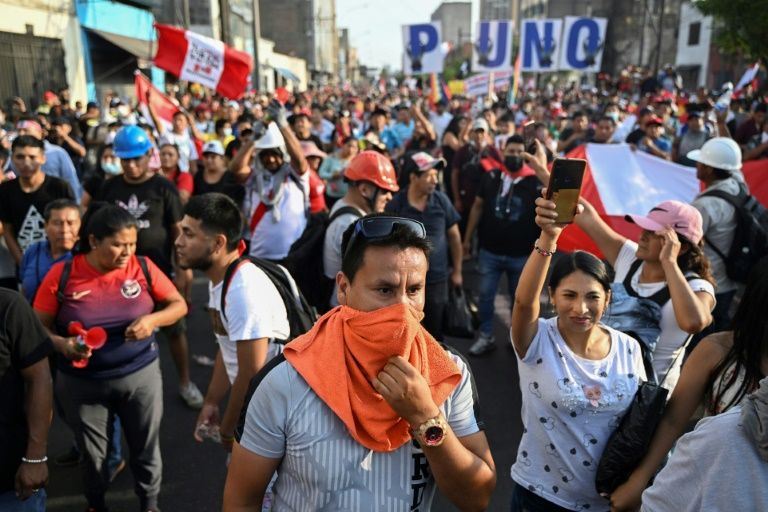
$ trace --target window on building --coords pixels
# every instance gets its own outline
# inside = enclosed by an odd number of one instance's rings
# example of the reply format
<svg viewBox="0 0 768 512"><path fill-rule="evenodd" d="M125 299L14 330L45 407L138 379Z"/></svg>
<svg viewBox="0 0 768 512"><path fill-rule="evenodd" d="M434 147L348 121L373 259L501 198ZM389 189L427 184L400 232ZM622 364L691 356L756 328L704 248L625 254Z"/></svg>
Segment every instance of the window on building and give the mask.
<svg viewBox="0 0 768 512"><path fill-rule="evenodd" d="M699 44L701 26L701 22L694 22L689 25L688 38L688 46L695 46Z"/></svg>

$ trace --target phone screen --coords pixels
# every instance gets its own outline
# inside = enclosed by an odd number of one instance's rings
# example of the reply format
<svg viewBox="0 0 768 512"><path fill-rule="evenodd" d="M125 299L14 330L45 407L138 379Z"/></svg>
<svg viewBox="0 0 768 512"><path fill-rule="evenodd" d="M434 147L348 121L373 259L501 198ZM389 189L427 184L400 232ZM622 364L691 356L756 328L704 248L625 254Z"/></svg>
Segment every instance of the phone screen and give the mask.
<svg viewBox="0 0 768 512"><path fill-rule="evenodd" d="M524 143L525 147L525 151L531 154L536 154L535 135L535 121L529 121L524 124L523 131Z"/></svg>
<svg viewBox="0 0 768 512"><path fill-rule="evenodd" d="M563 159L559 158L554 161L551 173L546 197L556 203L557 219L558 223L572 223L576 213L584 171L586 166L586 161L582 159Z"/></svg>

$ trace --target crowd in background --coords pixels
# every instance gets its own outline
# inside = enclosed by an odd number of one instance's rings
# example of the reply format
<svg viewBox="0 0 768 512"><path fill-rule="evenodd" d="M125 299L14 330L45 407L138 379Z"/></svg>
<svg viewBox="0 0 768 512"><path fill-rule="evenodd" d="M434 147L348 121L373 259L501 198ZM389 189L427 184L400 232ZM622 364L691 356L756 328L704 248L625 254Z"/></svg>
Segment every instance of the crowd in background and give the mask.
<svg viewBox="0 0 768 512"><path fill-rule="evenodd" d="M430 247L422 326L441 342L450 293L463 287L463 262L473 259L479 272L479 329L468 353L481 357L498 347L493 334L495 299L503 275L513 301L512 336L519 363L526 433L512 471L518 507L542 506L541 500L568 510L600 503L588 474L560 468L556 480L551 474L572 434L586 440L577 452L584 467L596 462L591 444L603 446L643 375L653 372L672 397L650 451L627 483L610 497L616 510L632 509L699 403L705 402L708 415L721 414L740 403L766 375L766 330L758 308L766 298L766 259L754 269L751 280L733 278L727 262L737 220L737 208L703 192L690 204L667 200L634 221L643 230L639 240L629 240L612 230L585 200L575 221L600 249L607 264L581 251L555 261L548 292L555 316L540 321L539 298L549 266L536 258L553 256L561 229L553 224L553 205L541 199L553 160L585 144L629 144L633 149L695 169L702 188L736 195L749 193L740 170L742 162L768 158L768 124L764 91L749 85L735 94L731 83L718 90L686 89L671 65L656 74L625 70L617 77L598 75L597 84L527 87L511 105L504 98L434 97L417 82L384 81L360 89L320 86L286 95L256 91L237 101L224 99L197 85L177 87L170 96L179 109L170 119L162 119L152 106L157 90L140 99L107 94L101 102L72 102L67 88L45 92L35 109L14 97L0 110L0 286L22 292L50 334L60 367L56 379L56 407L76 433L72 449L60 457L61 464L78 463L86 451L85 492L92 510L104 510L107 484L126 466L120 447L120 432L127 437L142 510L156 510L160 483L158 427L163 411L154 333L159 327L170 342L182 399L207 422L215 416L189 373L189 351L184 317L191 300L192 269L208 268L178 263L185 205L211 192L226 195L240 209L244 254L283 265L318 213L330 216L318 264L329 281L342 269L342 235L361 216L385 213L422 222ZM568 370L556 379L538 373L542 361L557 367L559 350L572 349L581 325L619 314L606 306L626 294L658 303L652 363L644 366L629 335L596 340L599 358L618 350L628 351L606 377L610 385L567 383ZM105 327L109 340L142 340L125 350L93 351L86 379L112 384L94 387L74 376L69 364L77 348L66 334L70 319ZM597 409L605 406L614 413L588 431L579 426L564 435L551 417L568 426L567 411L549 412L543 398L580 394ZM337 304L337 282L315 291L294 275L302 291L321 312ZM91 270L115 271L150 293L142 303L129 301L136 290L101 282ZM686 466L677 462L660 474L647 499L658 507L659 488L678 481ZM567 289L590 288L594 305L574 317ZM120 403L118 414L84 413L82 404L107 397ZM242 383L236 377L237 356L228 354L229 381L244 407ZM229 410L221 441L231 449L235 412ZM133 246L141 257L124 260L123 246ZM697 494L679 481L675 492ZM597 357L574 350L571 359ZM575 379L590 380L586 366ZM705 495L702 507L721 498ZM576 283L574 275L587 276L588 284ZM86 284L89 297L77 296Z"/></svg>

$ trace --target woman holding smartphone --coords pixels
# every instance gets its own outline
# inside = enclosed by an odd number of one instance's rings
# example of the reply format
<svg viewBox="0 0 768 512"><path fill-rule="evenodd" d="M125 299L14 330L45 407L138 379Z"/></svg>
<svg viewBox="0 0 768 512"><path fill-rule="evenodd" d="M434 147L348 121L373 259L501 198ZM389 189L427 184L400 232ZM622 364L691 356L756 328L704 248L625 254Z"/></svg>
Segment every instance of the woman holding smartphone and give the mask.
<svg viewBox="0 0 768 512"><path fill-rule="evenodd" d="M603 325L600 321L611 299L609 272L604 263L590 253L579 251L562 258L552 269L548 290L556 315L548 319L540 319L540 296L557 242L564 224L559 224L555 202L538 197L535 222L541 229L541 234L525 265L516 290L510 337L517 356L522 399L523 434L511 472L515 484L511 507L512 512L533 511L608 510L610 503L595 490L595 472L606 443L630 405L640 383L645 376L638 342L627 335Z"/></svg>
<svg viewBox="0 0 768 512"><path fill-rule="evenodd" d="M676 201L665 201L655 206L646 216L629 215L625 218L643 228L638 242L631 241L614 231L597 213L593 206L582 198L583 212L575 217L575 223L588 234L615 270L614 290L623 283L621 298L615 293L612 313L619 311L621 301L630 297L649 299L663 295L664 300L659 299L659 316L647 320L657 323L649 327L658 329L658 339L652 354L652 365L660 384L672 392L679 377L685 346L691 334L698 333L712 322L711 312L715 304L713 280L708 260L703 252L702 216L692 205Z"/></svg>

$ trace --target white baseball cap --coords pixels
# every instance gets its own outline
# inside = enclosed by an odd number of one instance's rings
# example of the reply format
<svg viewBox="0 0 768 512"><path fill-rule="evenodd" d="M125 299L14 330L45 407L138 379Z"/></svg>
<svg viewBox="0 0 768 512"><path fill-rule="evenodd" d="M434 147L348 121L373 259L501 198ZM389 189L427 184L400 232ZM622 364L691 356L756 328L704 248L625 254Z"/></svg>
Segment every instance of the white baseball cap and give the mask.
<svg viewBox="0 0 768 512"><path fill-rule="evenodd" d="M213 140L205 143L202 150L203 156L207 153L211 153L223 156L225 155L225 151L221 142L217 140Z"/></svg>

